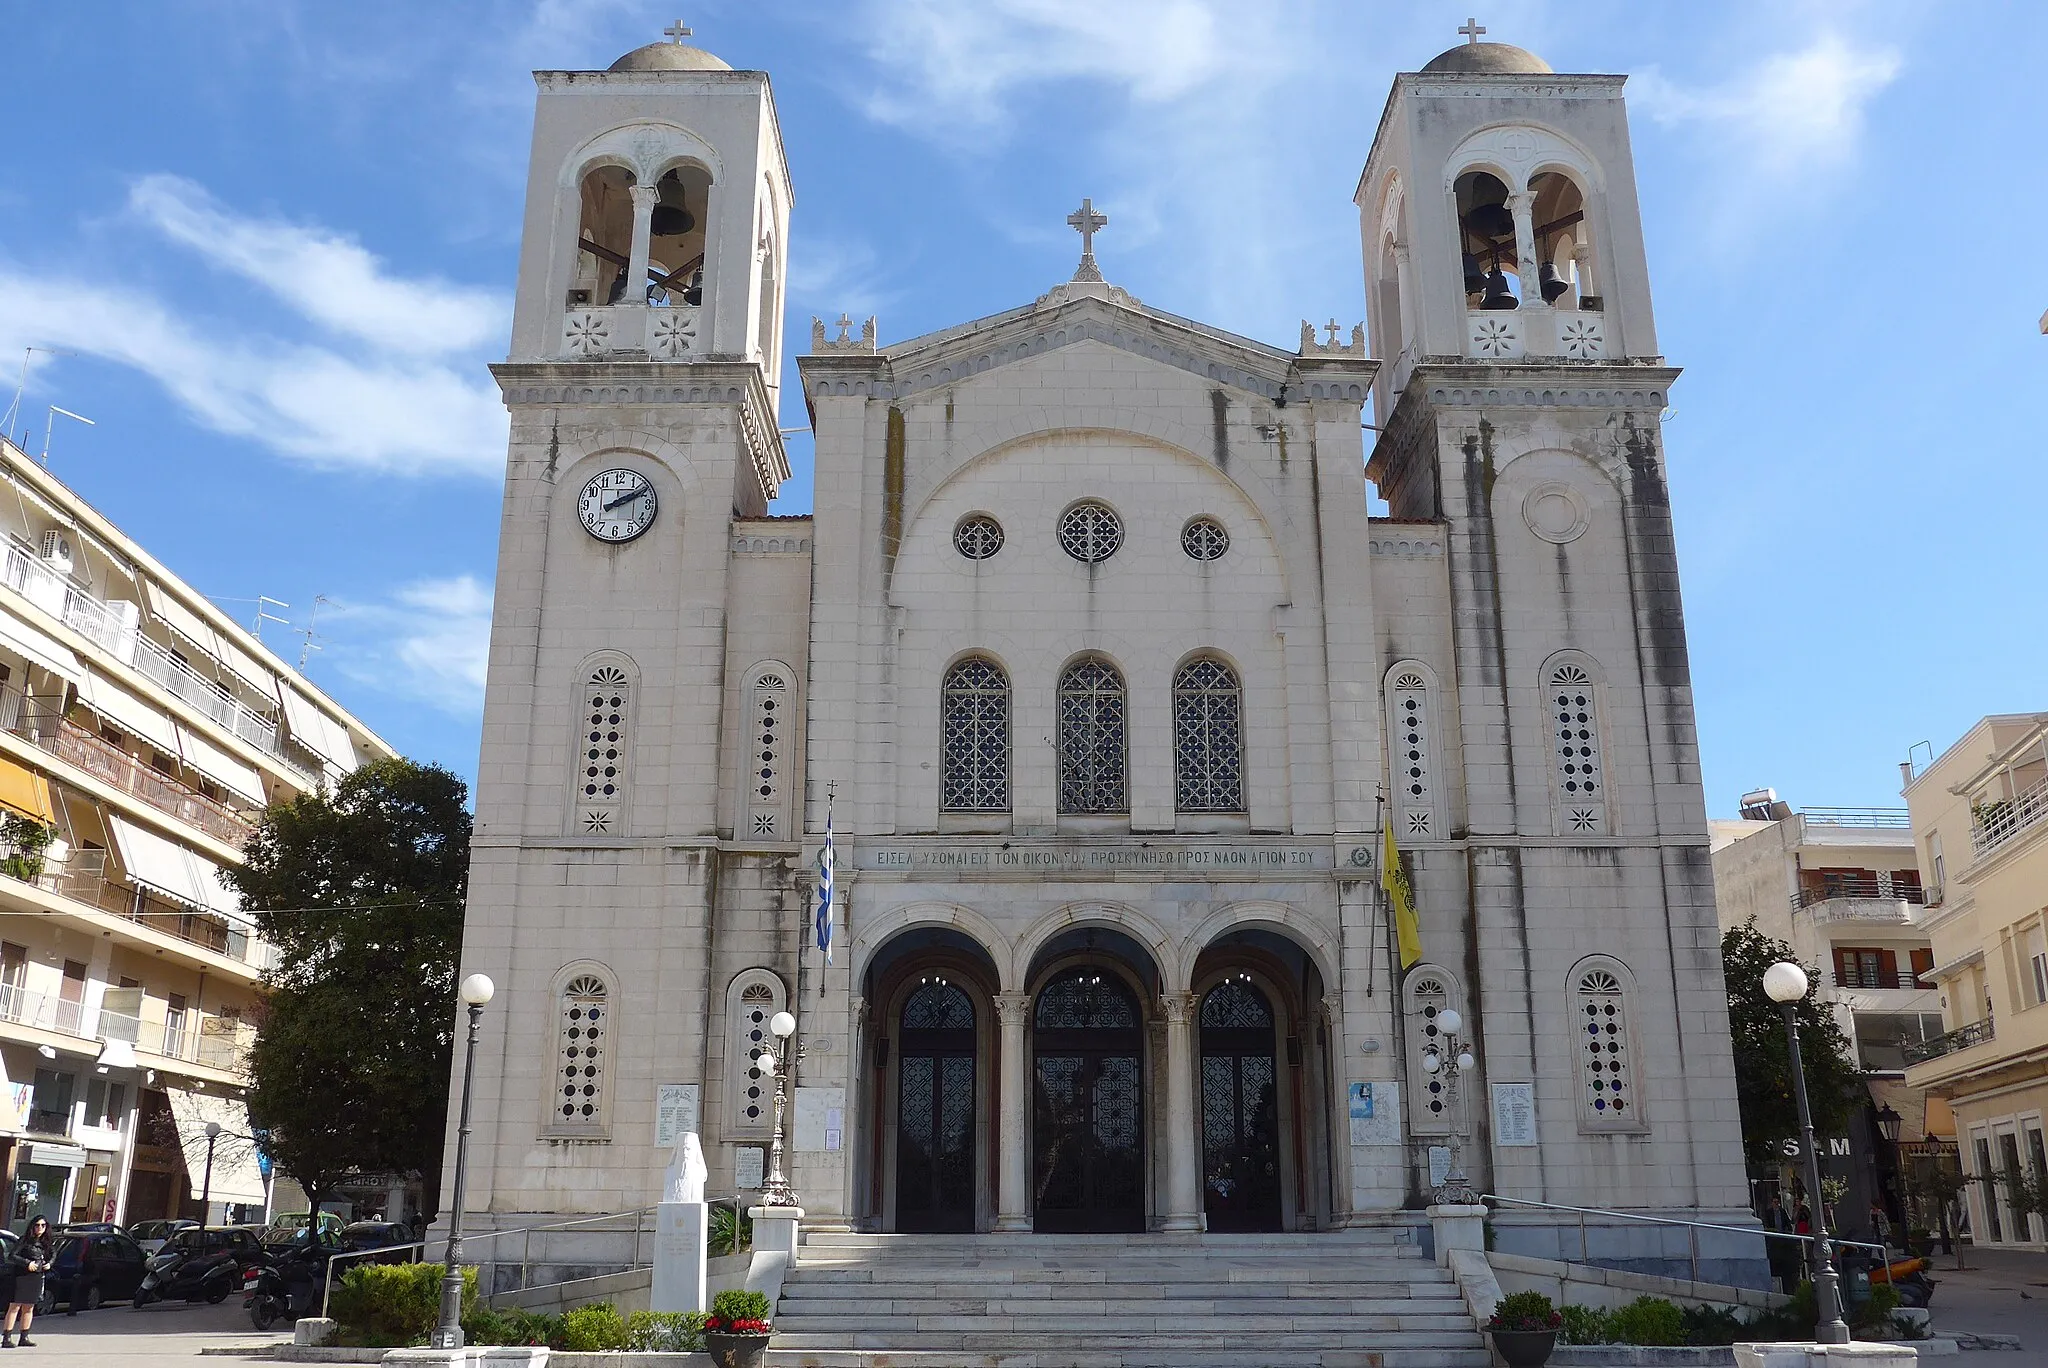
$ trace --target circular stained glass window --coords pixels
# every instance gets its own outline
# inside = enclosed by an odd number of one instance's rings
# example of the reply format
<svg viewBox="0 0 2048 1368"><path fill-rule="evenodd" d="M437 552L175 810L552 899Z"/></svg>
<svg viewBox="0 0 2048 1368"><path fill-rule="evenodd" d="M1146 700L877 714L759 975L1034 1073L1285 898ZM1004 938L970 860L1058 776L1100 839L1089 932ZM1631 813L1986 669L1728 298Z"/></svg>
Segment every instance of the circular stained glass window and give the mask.
<svg viewBox="0 0 2048 1368"><path fill-rule="evenodd" d="M1205 562L1220 559L1229 548L1229 535L1219 521L1206 516L1193 519L1183 528L1181 542L1184 551L1193 560Z"/></svg>
<svg viewBox="0 0 2048 1368"><path fill-rule="evenodd" d="M1075 504L1062 515L1059 527L1059 538L1062 548L1076 560L1089 564L1104 562L1120 547L1123 529L1117 515L1107 505L1091 500Z"/></svg>
<svg viewBox="0 0 2048 1368"><path fill-rule="evenodd" d="M1004 544L1004 534L1001 526L994 518L984 514L974 514L963 519L955 528L954 544L961 555L970 560L983 560L994 556Z"/></svg>

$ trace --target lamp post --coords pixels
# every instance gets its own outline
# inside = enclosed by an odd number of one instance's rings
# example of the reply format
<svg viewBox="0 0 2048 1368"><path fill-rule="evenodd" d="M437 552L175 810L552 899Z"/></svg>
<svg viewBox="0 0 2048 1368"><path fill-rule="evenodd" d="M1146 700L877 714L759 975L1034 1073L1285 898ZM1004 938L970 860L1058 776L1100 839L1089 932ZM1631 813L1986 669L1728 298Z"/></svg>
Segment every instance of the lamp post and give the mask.
<svg viewBox="0 0 2048 1368"><path fill-rule="evenodd" d="M488 976L478 973L465 978L459 988L460 999L467 1006L468 1026L447 1247L441 1293L439 1321L430 1339L431 1348L462 1349L463 1335L460 1324L463 1283L460 1266L467 1142L470 1132L471 1088L482 1009L494 996L494 984Z"/></svg>
<svg viewBox="0 0 2048 1368"><path fill-rule="evenodd" d="M799 1203L785 1174L783 1165L785 1092L784 1088L785 1064L775 1056L764 1052L758 1066L774 1078L773 1126L770 1151L770 1170L764 1182L762 1204L768 1207L797 1207ZM769 1027L786 1059L789 1041L796 1028L795 1019L788 1011L780 1011L771 1018Z"/></svg>
<svg viewBox="0 0 2048 1368"><path fill-rule="evenodd" d="M1816 1141L1805 1081L1795 1011L1796 1005L1805 999L1809 985L1808 975L1797 963L1779 962L1767 968L1762 979L1765 992L1781 1009L1786 1023L1796 1104L1801 1127L1807 1184L1812 1205L1814 1276L1817 1309L1816 1342L1830 1344L1847 1344L1851 1336L1842 1316L1839 1288L1828 1231Z"/></svg>
<svg viewBox="0 0 2048 1368"><path fill-rule="evenodd" d="M1440 1048L1434 1044L1425 1049L1421 1062L1425 1073L1442 1074L1447 1086L1461 1074L1474 1068L1477 1062L1468 1045L1458 1038L1463 1019L1456 1010L1448 1007L1439 1012L1435 1020L1443 1044ZM1451 1134L1451 1165L1444 1182L1435 1188L1432 1198L1437 1205L1472 1205L1477 1199L1467 1176L1463 1173L1457 1133Z"/></svg>
<svg viewBox="0 0 2048 1368"><path fill-rule="evenodd" d="M202 1191L202 1228L210 1223L210 1190L216 1144L224 1129L218 1121L208 1121L204 1128L207 1141L207 1152Z"/></svg>

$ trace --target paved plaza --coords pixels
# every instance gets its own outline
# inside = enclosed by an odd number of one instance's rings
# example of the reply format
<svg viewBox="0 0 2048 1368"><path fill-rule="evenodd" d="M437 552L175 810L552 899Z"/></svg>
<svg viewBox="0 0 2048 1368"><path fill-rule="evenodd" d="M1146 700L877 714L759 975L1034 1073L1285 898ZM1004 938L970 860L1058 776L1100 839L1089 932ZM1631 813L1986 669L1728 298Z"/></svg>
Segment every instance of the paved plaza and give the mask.
<svg viewBox="0 0 2048 1368"><path fill-rule="evenodd" d="M138 1311L123 1303L73 1317L60 1314L38 1318L31 1333L36 1347L9 1356L9 1364L57 1363L72 1368L118 1363L123 1368L161 1368L198 1363L203 1349L250 1348L287 1341L289 1333L255 1333L237 1295L221 1306L154 1305ZM240 1361L231 1357L210 1361L226 1364Z"/></svg>

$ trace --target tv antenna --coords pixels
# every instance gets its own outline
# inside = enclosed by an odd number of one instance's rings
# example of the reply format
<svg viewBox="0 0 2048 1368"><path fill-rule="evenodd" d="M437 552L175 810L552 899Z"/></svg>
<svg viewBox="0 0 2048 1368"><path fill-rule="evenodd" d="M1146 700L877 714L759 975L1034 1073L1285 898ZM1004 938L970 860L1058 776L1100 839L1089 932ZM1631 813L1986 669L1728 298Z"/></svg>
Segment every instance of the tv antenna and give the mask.
<svg viewBox="0 0 2048 1368"><path fill-rule="evenodd" d="M33 355L39 353L52 356L76 356L75 352L67 350L33 346L24 347L24 359L13 399L4 417L4 430L9 440L18 442L15 430L30 364Z"/></svg>
<svg viewBox="0 0 2048 1368"><path fill-rule="evenodd" d="M89 426L96 426L96 421L55 405L51 405L48 410L45 439L40 459L42 464L47 467L55 417L61 415Z"/></svg>
<svg viewBox="0 0 2048 1368"><path fill-rule="evenodd" d="M303 640L297 664L297 672L303 676L310 653L324 649L315 643L318 635L315 629L315 624L320 606L331 601L324 595L316 595L309 612L308 624L303 628L297 630L297 634L302 636Z"/></svg>

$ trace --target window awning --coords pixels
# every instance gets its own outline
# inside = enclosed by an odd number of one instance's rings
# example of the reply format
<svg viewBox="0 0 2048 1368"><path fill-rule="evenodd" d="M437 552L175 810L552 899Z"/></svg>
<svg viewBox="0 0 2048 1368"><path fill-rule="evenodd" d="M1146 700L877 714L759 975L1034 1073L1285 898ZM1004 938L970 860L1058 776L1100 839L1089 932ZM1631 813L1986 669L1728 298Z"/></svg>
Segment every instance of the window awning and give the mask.
<svg viewBox="0 0 2048 1368"><path fill-rule="evenodd" d="M175 599L155 580L144 580L145 591L151 613L178 635L217 659L220 655L219 639L212 626L196 613Z"/></svg>
<svg viewBox="0 0 2048 1368"><path fill-rule="evenodd" d="M54 808L49 782L45 776L0 756L0 806L48 825L54 825Z"/></svg>
<svg viewBox="0 0 2048 1368"><path fill-rule="evenodd" d="M104 817L123 867L131 881L194 907L208 909L208 891L203 888L189 851L109 811Z"/></svg>
<svg viewBox="0 0 2048 1368"><path fill-rule="evenodd" d="M0 645L16 651L30 663L70 681L77 682L85 678L85 670L75 653L48 635L0 610Z"/></svg>
<svg viewBox="0 0 2048 1368"><path fill-rule="evenodd" d="M80 699L94 711L167 754L178 755L178 738L171 719L105 677L87 670L78 682Z"/></svg>
<svg viewBox="0 0 2048 1368"><path fill-rule="evenodd" d="M245 1105L240 1099L168 1088L167 1095L177 1132L192 1197L199 1200L205 1193L208 1153L207 1124L214 1121L222 1130L213 1146L210 1193L214 1200L241 1204L262 1203L268 1196L258 1160L250 1119Z"/></svg>
<svg viewBox="0 0 2048 1368"><path fill-rule="evenodd" d="M182 723L175 723L178 749L187 765L252 803L262 807L267 801L260 772L224 750Z"/></svg>
<svg viewBox="0 0 2048 1368"><path fill-rule="evenodd" d="M289 730L300 743L346 773L359 767L351 736L344 726L328 716L296 689L280 681L280 696Z"/></svg>
<svg viewBox="0 0 2048 1368"><path fill-rule="evenodd" d="M221 661L235 674L266 696L274 696L279 686L275 671L264 665L255 657L244 651L224 633L218 636Z"/></svg>

